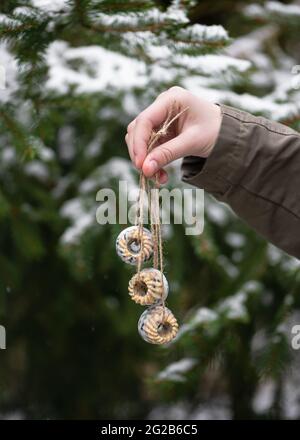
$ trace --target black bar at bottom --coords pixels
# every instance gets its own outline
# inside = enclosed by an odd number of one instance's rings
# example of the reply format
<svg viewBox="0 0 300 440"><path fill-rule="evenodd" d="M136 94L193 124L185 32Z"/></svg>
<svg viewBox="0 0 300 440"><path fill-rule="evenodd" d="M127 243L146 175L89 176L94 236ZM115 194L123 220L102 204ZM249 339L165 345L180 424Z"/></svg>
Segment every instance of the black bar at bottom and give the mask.
<svg viewBox="0 0 300 440"><path fill-rule="evenodd" d="M229 434L236 434L240 436L251 435L261 435L265 434L269 437L273 429L277 435L281 433L286 436L289 430L293 431L298 425L299 421L268 421L264 420L244 421L192 421L130 420L80 420L76 421L72 420L19 420L21 421L1 420L0 425L1 439L8 439L15 435L13 438L23 439L30 435L30 440L37 439L52 439L57 436L57 440L65 436L69 439L76 438L81 438L85 440L99 440L107 438L124 439L133 439L141 437L146 438L150 436L175 438L179 435L192 439L200 438L203 440L209 440L212 436L217 435L223 436Z"/></svg>

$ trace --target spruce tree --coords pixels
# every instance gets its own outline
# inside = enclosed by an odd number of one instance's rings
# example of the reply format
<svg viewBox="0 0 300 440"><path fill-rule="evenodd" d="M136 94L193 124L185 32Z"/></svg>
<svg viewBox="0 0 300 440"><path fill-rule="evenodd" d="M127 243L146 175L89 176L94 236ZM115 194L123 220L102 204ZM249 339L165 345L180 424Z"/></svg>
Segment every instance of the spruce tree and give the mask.
<svg viewBox="0 0 300 440"><path fill-rule="evenodd" d="M207 196L205 202L205 228L201 236L186 236L182 225L172 225L165 242L166 274L172 287L168 303L178 318L181 328L178 339L166 347L148 346L138 335L137 322L142 310L131 301L127 293L128 279L132 271L120 262L115 253L115 237L126 225L99 225L96 220L96 192L102 188L118 189L119 180L126 180L131 188L137 188L138 177L129 160L124 140L126 125L162 91L176 84L216 101L227 103L299 128L299 92L291 70L300 63L294 56L299 30L299 7L272 2L225 2L221 5L192 1L33 0L29 1L3 0L0 7L0 58L6 74L5 89L0 89L0 324L5 325L8 337L7 350L0 353L0 409L2 413L18 410L23 417L46 418L121 418L146 417L162 403L170 408L179 403L184 404L186 417L201 404L225 396L229 403L229 418L279 417L283 416L281 402L287 366L292 365L293 355L290 348L289 318L299 307L299 276L297 262L267 243L232 214L229 209ZM268 381L274 385L274 399L265 414L256 410L253 402L262 381ZM179 178L178 165L171 168L170 187L184 187ZM236 3L240 8L229 14Z"/></svg>

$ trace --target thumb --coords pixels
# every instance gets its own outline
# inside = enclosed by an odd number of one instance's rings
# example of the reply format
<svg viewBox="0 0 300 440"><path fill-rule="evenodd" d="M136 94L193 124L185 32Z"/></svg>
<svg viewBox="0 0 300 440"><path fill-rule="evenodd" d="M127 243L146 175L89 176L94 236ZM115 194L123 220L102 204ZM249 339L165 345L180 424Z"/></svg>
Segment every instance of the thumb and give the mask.
<svg viewBox="0 0 300 440"><path fill-rule="evenodd" d="M187 136L187 133L182 133L174 138L154 148L146 157L143 164L142 170L146 177L151 177L158 171L166 165L170 163L175 160L185 156L191 142L191 138Z"/></svg>

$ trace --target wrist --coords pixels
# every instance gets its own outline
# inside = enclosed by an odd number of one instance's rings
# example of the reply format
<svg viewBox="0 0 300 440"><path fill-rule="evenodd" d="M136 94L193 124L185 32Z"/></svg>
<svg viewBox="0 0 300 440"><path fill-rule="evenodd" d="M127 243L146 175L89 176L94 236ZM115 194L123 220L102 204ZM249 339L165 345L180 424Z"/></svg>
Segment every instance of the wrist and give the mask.
<svg viewBox="0 0 300 440"><path fill-rule="evenodd" d="M213 104L212 110L211 123L211 132L210 141L207 148L205 152L205 157L208 158L216 144L220 132L222 121L222 114L220 105L216 104Z"/></svg>

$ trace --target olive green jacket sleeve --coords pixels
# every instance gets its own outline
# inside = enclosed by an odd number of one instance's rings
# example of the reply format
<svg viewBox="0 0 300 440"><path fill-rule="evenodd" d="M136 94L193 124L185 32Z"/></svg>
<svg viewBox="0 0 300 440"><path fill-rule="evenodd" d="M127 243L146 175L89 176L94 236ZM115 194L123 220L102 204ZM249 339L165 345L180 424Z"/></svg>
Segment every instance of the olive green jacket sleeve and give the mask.
<svg viewBox="0 0 300 440"><path fill-rule="evenodd" d="M262 236L291 255L300 258L300 134L284 125L248 113L220 103L222 114L222 121L220 130L217 140L209 157L205 159L193 156L185 157L182 162L182 180L195 186L202 188L213 195L217 200L227 203L237 215L247 223Z"/></svg>

